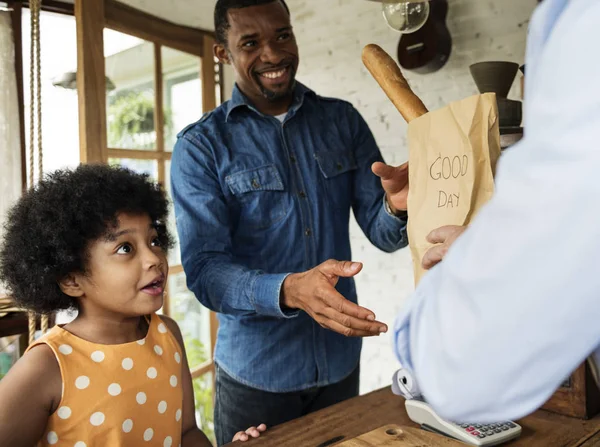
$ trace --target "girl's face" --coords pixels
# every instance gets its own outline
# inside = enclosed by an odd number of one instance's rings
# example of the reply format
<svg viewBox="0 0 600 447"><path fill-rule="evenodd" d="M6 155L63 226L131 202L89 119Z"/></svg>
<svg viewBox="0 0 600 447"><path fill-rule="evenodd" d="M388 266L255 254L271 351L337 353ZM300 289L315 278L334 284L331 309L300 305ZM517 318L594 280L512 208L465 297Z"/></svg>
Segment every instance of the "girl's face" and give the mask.
<svg viewBox="0 0 600 447"><path fill-rule="evenodd" d="M85 312L116 314L128 317L147 315L157 311L162 307L168 271L166 253L159 240L157 232L148 215L133 215L122 213L117 215L118 226L111 229L106 236L91 243L88 249L87 274L76 275L75 280L82 292L78 298L81 309Z"/></svg>

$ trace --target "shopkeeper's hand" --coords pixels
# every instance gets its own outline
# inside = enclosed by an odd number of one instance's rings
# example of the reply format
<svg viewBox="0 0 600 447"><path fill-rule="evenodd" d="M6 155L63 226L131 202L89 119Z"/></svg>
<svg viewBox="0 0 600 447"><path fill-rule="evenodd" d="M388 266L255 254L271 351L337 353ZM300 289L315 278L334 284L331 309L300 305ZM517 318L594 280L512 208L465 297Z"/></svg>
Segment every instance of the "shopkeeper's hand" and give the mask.
<svg viewBox="0 0 600 447"><path fill-rule="evenodd" d="M377 162L372 165L372 170L374 174L380 177L383 188L386 193L386 199L391 210L395 214L407 210L407 202L409 187L409 168L407 163L397 167L394 167L381 162Z"/></svg>
<svg viewBox="0 0 600 447"><path fill-rule="evenodd" d="M306 272L288 275L283 284L281 295L281 304L286 308L303 310L323 327L347 336L377 336L387 331L387 326L383 323L375 321L375 316L373 312L355 304L343 297L335 288L340 277L353 277L361 271L363 264L347 261L329 260Z"/></svg>
<svg viewBox="0 0 600 447"><path fill-rule="evenodd" d="M425 254L422 261L423 268L430 269L441 261L442 261L450 247L462 233L466 230L467 226L460 226L451 225L447 226L444 226L434 230L427 236L427 241L437 245L429 249Z"/></svg>
<svg viewBox="0 0 600 447"><path fill-rule="evenodd" d="M262 432L266 431L267 428L265 424L261 424L257 427L251 427L244 431L237 432L234 437L232 441L233 442L239 441L243 442L247 441L251 438L258 438Z"/></svg>

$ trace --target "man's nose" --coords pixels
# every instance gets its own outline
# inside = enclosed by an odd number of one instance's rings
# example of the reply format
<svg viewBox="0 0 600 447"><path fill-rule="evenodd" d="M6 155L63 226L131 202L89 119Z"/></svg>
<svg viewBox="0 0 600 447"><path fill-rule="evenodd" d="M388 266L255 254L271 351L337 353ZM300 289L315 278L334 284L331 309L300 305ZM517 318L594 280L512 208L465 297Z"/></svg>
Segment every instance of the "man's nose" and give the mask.
<svg viewBox="0 0 600 447"><path fill-rule="evenodd" d="M275 44L271 42L265 45L264 45L262 50L261 57L261 61L264 63L268 63L272 65L277 65L281 63L283 59L283 54L279 48Z"/></svg>

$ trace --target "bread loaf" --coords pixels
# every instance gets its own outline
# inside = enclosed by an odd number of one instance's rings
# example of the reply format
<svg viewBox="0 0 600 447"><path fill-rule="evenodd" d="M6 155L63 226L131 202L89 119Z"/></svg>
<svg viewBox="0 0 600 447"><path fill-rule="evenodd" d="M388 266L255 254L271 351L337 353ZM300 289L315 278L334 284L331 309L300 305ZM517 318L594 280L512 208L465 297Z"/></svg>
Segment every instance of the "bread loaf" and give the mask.
<svg viewBox="0 0 600 447"><path fill-rule="evenodd" d="M428 112L422 101L414 94L395 61L381 48L374 44L369 44L363 49L362 56L363 63L404 118L408 123Z"/></svg>

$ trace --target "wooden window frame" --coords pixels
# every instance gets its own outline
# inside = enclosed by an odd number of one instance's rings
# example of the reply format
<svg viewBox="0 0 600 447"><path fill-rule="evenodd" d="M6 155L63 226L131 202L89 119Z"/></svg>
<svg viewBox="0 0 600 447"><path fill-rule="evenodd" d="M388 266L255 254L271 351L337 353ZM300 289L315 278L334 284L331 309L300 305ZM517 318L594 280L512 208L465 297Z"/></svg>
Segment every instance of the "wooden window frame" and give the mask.
<svg viewBox="0 0 600 447"><path fill-rule="evenodd" d="M159 160L168 160L171 154L164 152L164 139L158 137L163 130L161 124L165 122L162 107L158 107L162 101L162 71L161 46L168 47L203 58L211 58L214 41L214 33L177 25L112 0L76 0L74 8L77 25L78 53L78 74L83 82L77 82L80 112L80 141L82 162L105 162L109 158L123 155L122 149L108 148L106 142L106 124L105 71L103 49L103 29L107 28L133 36L154 43L155 65L155 95L157 102L155 117L155 128L159 142L157 150L138 154L136 158ZM213 64L203 63L201 71L203 110L207 111L216 108L215 91L215 68ZM91 121L84 118L89 115L97 117ZM159 181L163 180L159 171ZM95 112L88 115L87 110Z"/></svg>

